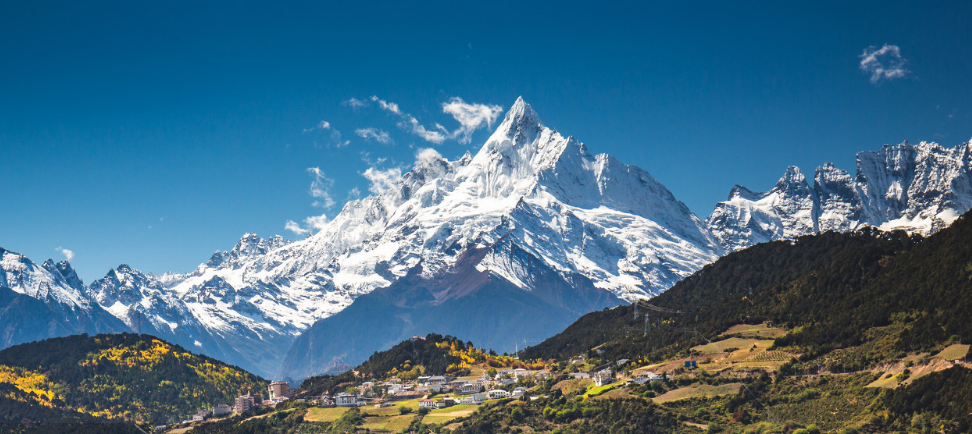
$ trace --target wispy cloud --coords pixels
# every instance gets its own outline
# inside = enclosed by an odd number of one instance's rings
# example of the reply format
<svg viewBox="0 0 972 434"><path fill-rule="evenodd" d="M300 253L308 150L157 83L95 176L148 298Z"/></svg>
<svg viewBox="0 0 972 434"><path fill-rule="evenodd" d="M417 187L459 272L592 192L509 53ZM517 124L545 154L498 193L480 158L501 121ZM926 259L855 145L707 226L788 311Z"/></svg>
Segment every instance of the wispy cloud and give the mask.
<svg viewBox="0 0 972 434"><path fill-rule="evenodd" d="M388 132L379 129L373 128L363 128L361 129L356 129L355 132L357 135L367 140L373 140L380 143L385 144L389 144L393 142Z"/></svg>
<svg viewBox="0 0 972 434"><path fill-rule="evenodd" d="M443 143L446 139L447 131L442 127L437 125L438 131L434 130L428 129L423 125L413 116L402 111L397 103L386 101L372 95L371 100L377 103L380 108L399 117L398 127L414 134L429 142L439 144Z"/></svg>
<svg viewBox="0 0 972 434"><path fill-rule="evenodd" d="M308 217L303 220L303 225L292 220L288 220L285 225L285 230L292 232L299 236L306 236L317 232L325 228L329 220L325 214L317 216L312 216Z"/></svg>
<svg viewBox="0 0 972 434"><path fill-rule="evenodd" d="M292 232L299 236L304 236L310 233L310 229L304 229L301 225L296 222L292 220L288 220L285 224L285 230Z"/></svg>
<svg viewBox="0 0 972 434"><path fill-rule="evenodd" d="M316 199L312 204L313 206L328 209L334 206L335 202L332 198L331 191L334 181L326 176L318 167L313 167L306 170L313 178L309 191L309 194Z"/></svg>
<svg viewBox="0 0 972 434"><path fill-rule="evenodd" d="M63 255L68 262L72 261L74 257L74 252L71 250L59 246L54 249Z"/></svg>
<svg viewBox="0 0 972 434"><path fill-rule="evenodd" d="M497 105L477 104L467 103L457 96L442 104L443 112L452 116L461 125L458 129L450 131L445 127L437 123L432 127L426 127L415 117L403 111L397 103L387 101L373 95L370 100L374 102L382 109L399 117L398 127L411 133L431 143L440 144L449 139L458 139L459 143L467 144L471 142L471 136L474 131L485 126L490 126L502 111L502 107Z"/></svg>
<svg viewBox="0 0 972 434"><path fill-rule="evenodd" d="M328 177L317 167L307 168L307 172L313 177L309 190L309 194L315 199L312 206L328 209L332 208L335 204L331 191L334 181ZM292 220L286 221L284 229L293 233L299 236L305 236L313 233L325 227L328 220L326 214L308 217L303 220L303 225Z"/></svg>
<svg viewBox="0 0 972 434"><path fill-rule="evenodd" d="M350 144L350 140L343 140L340 131L335 128L326 120L322 120L316 125L310 128L306 128L301 131L304 135L316 131L330 131L329 144L339 148L347 146Z"/></svg>
<svg viewBox="0 0 972 434"><path fill-rule="evenodd" d="M474 131L484 126L491 128L492 123L495 121L502 111L502 107L498 105L476 104L465 103L460 97L455 97L446 103L442 103L443 112L452 115L453 118L461 124L460 128L454 131L452 135L454 137L459 136L459 143L468 144L471 142L471 136Z"/></svg>
<svg viewBox="0 0 972 434"><path fill-rule="evenodd" d="M353 97L341 103L350 107L355 110L368 106L367 101L359 100Z"/></svg>
<svg viewBox="0 0 972 434"><path fill-rule="evenodd" d="M322 120L316 125L310 128L306 128L302 130L302 133L306 134L317 130L327 130L331 129L331 126L329 122Z"/></svg>
<svg viewBox="0 0 972 434"><path fill-rule="evenodd" d="M906 61L901 55L899 46L884 44L880 49L873 46L866 48L860 56L861 60L859 66L861 70L869 74L871 83L876 84L883 80L891 80L905 77L910 71L905 68Z"/></svg>
<svg viewBox="0 0 972 434"><path fill-rule="evenodd" d="M388 111L397 115L403 116L404 114L396 103L391 103L381 99L374 95L371 98L371 100L378 103L380 108L384 110Z"/></svg>

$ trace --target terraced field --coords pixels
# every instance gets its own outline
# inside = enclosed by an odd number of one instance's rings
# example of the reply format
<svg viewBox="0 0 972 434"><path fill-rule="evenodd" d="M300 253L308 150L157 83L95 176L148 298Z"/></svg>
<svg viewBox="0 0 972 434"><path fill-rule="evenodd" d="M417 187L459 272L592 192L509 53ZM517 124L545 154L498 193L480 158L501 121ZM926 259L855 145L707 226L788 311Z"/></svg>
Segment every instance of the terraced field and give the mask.
<svg viewBox="0 0 972 434"><path fill-rule="evenodd" d="M787 331L781 328L769 326L766 322L761 324L741 324L731 327L720 335L740 335L743 337L748 337L770 339L774 339L788 333Z"/></svg>
<svg viewBox="0 0 972 434"><path fill-rule="evenodd" d="M754 347L760 347L767 348L772 345L772 340L750 339L734 337L691 348L703 354L714 354L726 352L729 350L748 350Z"/></svg>
<svg viewBox="0 0 972 434"><path fill-rule="evenodd" d="M714 386L702 384L703 385L685 387L673 390L652 399L655 403L662 403L692 398L707 397L711 397L734 394L738 393L743 383L730 383Z"/></svg>
<svg viewBox="0 0 972 434"><path fill-rule="evenodd" d="M745 362L786 362L794 358L794 355L784 351L774 350L772 351L768 351L760 352L747 358Z"/></svg>
<svg viewBox="0 0 972 434"><path fill-rule="evenodd" d="M727 369L760 369L773 371L783 364L795 357L795 355L787 352L778 350L767 351L773 345L774 339L732 337L691 348L706 357L699 361L699 367L709 371L721 371ZM743 325L732 327L721 335L736 334L750 330L757 332L777 333L782 329L771 329L763 325Z"/></svg>

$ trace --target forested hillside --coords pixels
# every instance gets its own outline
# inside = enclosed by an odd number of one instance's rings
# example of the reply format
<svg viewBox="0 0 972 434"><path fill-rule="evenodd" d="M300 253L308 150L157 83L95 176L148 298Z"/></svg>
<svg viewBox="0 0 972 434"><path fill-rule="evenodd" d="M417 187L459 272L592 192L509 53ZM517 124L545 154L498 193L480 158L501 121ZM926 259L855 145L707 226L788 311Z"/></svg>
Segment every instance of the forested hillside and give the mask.
<svg viewBox="0 0 972 434"><path fill-rule="evenodd" d="M925 351L950 339L965 342L972 340L972 322L965 320L972 304L972 220L963 217L950 227L925 240L899 232L888 233L869 230L845 234L832 233L803 237L793 242L784 241L762 244L727 256L706 267L649 302L653 305L679 311L675 313L651 312L646 328L645 309L636 317L633 305L587 314L560 334L524 352L525 357L560 358L580 354L596 346L609 355L662 357L672 351L699 344L702 336L712 336L734 324L768 322L794 330L776 344L800 347L806 355L819 355L834 349L861 344L868 329L900 322L904 328L894 347L899 351ZM845 368L861 367L865 359Z"/></svg>
<svg viewBox="0 0 972 434"><path fill-rule="evenodd" d="M180 347L147 335L115 334L91 336L78 335L22 344L0 351L0 390L6 399L0 400L0 422L46 422L91 420L145 422L155 424L176 422L199 410L210 408L217 403L231 404L234 397L249 390L262 391L266 386L265 381L240 369L207 357L193 354Z"/></svg>

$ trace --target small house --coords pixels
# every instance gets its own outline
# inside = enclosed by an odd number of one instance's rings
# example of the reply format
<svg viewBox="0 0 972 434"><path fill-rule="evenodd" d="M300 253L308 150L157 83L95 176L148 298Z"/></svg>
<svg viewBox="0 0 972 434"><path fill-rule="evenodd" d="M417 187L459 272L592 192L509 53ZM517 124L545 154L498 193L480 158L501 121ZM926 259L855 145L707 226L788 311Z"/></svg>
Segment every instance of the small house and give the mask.
<svg viewBox="0 0 972 434"><path fill-rule="evenodd" d="M451 398L447 397L441 399L435 400L434 407L435 408L437 409L450 407L454 405L455 405L455 400Z"/></svg>
<svg viewBox="0 0 972 434"><path fill-rule="evenodd" d="M593 378L597 386L603 386L612 383L614 380L613 374L610 369L606 369L596 373Z"/></svg>
<svg viewBox="0 0 972 434"><path fill-rule="evenodd" d="M466 405L478 405L486 401L488 397L485 393L477 393L464 397L460 402L461 404Z"/></svg>
<svg viewBox="0 0 972 434"><path fill-rule="evenodd" d="M233 408L225 404L218 404L213 409L213 416L216 417L224 416L230 414Z"/></svg>
<svg viewBox="0 0 972 434"><path fill-rule="evenodd" d="M335 402L336 406L347 407L354 407L359 405L359 401L358 396L351 394L343 393L339 393L335 398Z"/></svg>
<svg viewBox="0 0 972 434"><path fill-rule="evenodd" d="M509 393L507 391L500 389L495 389L487 392L487 395L489 399L500 399L509 397Z"/></svg>

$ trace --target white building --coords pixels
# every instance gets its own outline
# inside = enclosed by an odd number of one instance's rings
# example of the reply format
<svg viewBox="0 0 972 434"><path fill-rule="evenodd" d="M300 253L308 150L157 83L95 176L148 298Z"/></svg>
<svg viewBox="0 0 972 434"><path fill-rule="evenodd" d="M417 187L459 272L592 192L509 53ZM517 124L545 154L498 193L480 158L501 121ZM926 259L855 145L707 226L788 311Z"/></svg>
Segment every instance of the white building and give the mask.
<svg viewBox="0 0 972 434"><path fill-rule="evenodd" d="M521 368L518 368L513 370L513 374L516 378L531 377L534 373L534 371L529 370Z"/></svg>
<svg viewBox="0 0 972 434"><path fill-rule="evenodd" d="M662 376L651 371L645 371L637 374L632 380L634 382L640 384L644 384L653 381L659 381L663 379Z"/></svg>
<svg viewBox="0 0 972 434"><path fill-rule="evenodd" d="M513 390L513 391L511 395L512 398L517 398L521 397L526 394L526 389L522 387L518 387Z"/></svg>
<svg viewBox="0 0 972 434"><path fill-rule="evenodd" d="M486 401L489 397L484 393L477 393L464 397L460 402L461 404L466 405L478 405Z"/></svg>
<svg viewBox="0 0 972 434"><path fill-rule="evenodd" d="M356 395L344 393L339 393L335 398L335 403L337 406L350 407L359 406L359 400Z"/></svg>
<svg viewBox="0 0 972 434"><path fill-rule="evenodd" d="M596 373L594 376L594 381L597 386L602 386L610 383L614 381L614 376L610 369L606 369Z"/></svg>
<svg viewBox="0 0 972 434"><path fill-rule="evenodd" d="M405 390L403 385L397 384L390 384L387 388L387 393L391 395L397 394L400 393Z"/></svg>
<svg viewBox="0 0 972 434"><path fill-rule="evenodd" d="M423 399L419 401L419 407L422 408L431 408L429 409L435 408L435 400L429 399Z"/></svg>
<svg viewBox="0 0 972 434"><path fill-rule="evenodd" d="M509 393L507 391L500 389L495 389L487 392L487 396L491 399L500 399L509 397Z"/></svg>

